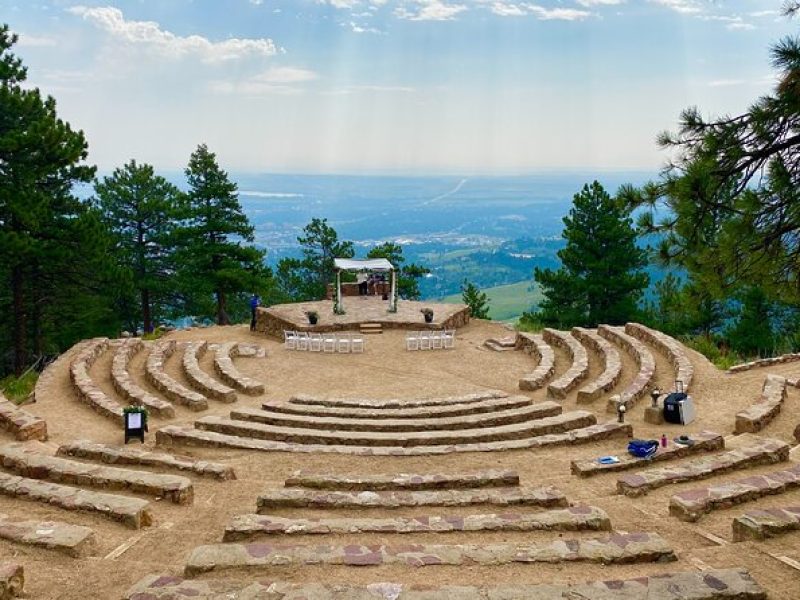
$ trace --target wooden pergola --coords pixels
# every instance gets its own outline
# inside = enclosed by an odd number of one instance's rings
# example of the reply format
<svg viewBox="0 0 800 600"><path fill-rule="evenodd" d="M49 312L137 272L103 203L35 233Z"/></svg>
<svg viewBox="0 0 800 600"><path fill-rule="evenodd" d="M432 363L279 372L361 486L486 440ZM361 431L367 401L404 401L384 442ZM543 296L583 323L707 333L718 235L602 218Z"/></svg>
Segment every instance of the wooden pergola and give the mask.
<svg viewBox="0 0 800 600"><path fill-rule="evenodd" d="M391 286L388 312L396 312L397 308L396 270L388 259L366 259L360 260L356 259L334 258L334 264L336 275L336 283L334 311L340 314L344 313L342 301L341 282L341 271L361 273L366 272L390 273Z"/></svg>

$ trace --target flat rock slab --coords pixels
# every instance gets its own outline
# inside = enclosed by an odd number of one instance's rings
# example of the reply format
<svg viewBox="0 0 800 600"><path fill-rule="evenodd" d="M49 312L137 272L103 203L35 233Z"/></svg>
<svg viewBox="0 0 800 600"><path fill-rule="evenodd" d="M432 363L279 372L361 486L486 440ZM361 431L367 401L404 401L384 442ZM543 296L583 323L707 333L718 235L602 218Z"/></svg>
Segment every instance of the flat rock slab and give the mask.
<svg viewBox="0 0 800 600"><path fill-rule="evenodd" d="M272 401L261 404L264 410L276 413L322 417L336 417L346 419L409 419L448 418L474 414L479 414L496 412L524 407L532 405L532 400L526 396L511 396L504 398L491 399L480 402L457 403L440 406L427 406L412 408L363 408L335 407L295 404L288 402Z"/></svg>
<svg viewBox="0 0 800 600"><path fill-rule="evenodd" d="M429 515L413 517L381 518L330 518L298 519L256 514L236 515L225 530L223 542L242 541L264 536L287 535L380 533L404 534L409 533L439 533L489 531L506 531L523 532L540 530L569 531L585 530L611 531L611 522L604 510L590 506L578 506L532 513L481 514L462 516Z"/></svg>
<svg viewBox="0 0 800 600"><path fill-rule="evenodd" d="M61 445L56 453L60 456L68 456L111 464L124 464L150 466L159 468L190 472L196 475L210 477L222 480L236 479L233 467L219 463L178 456L161 452L155 452L128 446L118 447L101 444L86 440L78 440Z"/></svg>
<svg viewBox="0 0 800 600"><path fill-rule="evenodd" d="M242 544L238 543L216 544L196 547L187 559L184 573L189 577L212 571L231 569L260 569L278 566L321 564L326 565L369 566L398 565L417 567L445 565L494 565L514 563L540 563L589 562L605 564L622 564L675 561L676 557L671 547L656 533L613 534L597 539L560 539L549 543L529 544L448 545L436 544L366 545L299 545L256 543Z"/></svg>
<svg viewBox="0 0 800 600"><path fill-rule="evenodd" d="M320 429L330 431L387 432L408 432L476 429L523 423L534 420L558 415L562 413L562 406L554 402L544 402L502 411L451 417L384 419L355 419L335 417L324 417L308 415L293 415L249 408L241 408L230 412L230 419L248 421L280 427L291 427L305 429Z"/></svg>
<svg viewBox="0 0 800 600"><path fill-rule="evenodd" d="M233 448L272 452L326 453L347 454L361 456L405 456L438 455L462 452L488 452L579 444L614 438L631 438L633 434L632 424L626 423L620 424L615 421L585 427L571 430L563 433L538 436L526 439L486 443L457 444L444 446L380 447L288 443L263 440L177 426L165 426L155 433L157 444L168 447L181 445L200 447Z"/></svg>
<svg viewBox="0 0 800 600"><path fill-rule="evenodd" d="M519 485L519 475L516 471L504 470L488 470L464 473L401 474L385 474L354 476L345 476L299 471L294 472L285 482L285 487L300 487L329 490L359 491L408 490L455 489L493 487L510 487Z"/></svg>
<svg viewBox="0 0 800 600"><path fill-rule="evenodd" d="M407 447L414 446L451 445L467 443L486 443L527 438L566 431L596 424L596 415L587 411L574 411L551 417L547 417L511 425L450 431L378 432L357 432L281 427L246 421L241 421L209 415L195 421L195 428L231 435L236 435L266 440L300 444L321 444L367 446L394 446Z"/></svg>
<svg viewBox="0 0 800 600"><path fill-rule="evenodd" d="M598 463L596 459L580 459L571 461L571 472L581 477L588 477L607 472L614 472L643 467L652 463L682 458L703 452L723 450L725 444L723 436L714 432L702 431L690 436L694 443L690 445L684 445L672 443L666 448L659 448L655 455L648 459L638 458L626 453L618 455L619 462L611 464Z"/></svg>
<svg viewBox="0 0 800 600"><path fill-rule="evenodd" d="M791 468L707 487L684 491L671 497L669 507L670 513L682 520L691 522L699 520L703 514L719 508L724 508L756 499L768 495L779 494L795 488L800 487L800 463Z"/></svg>
<svg viewBox="0 0 800 600"><path fill-rule="evenodd" d="M9 496L37 501L64 509L98 513L108 518L122 523L134 529L139 529L152 523L152 517L149 507L149 503L141 499L85 490L69 486L35 480L12 475L0 474L0 493Z"/></svg>
<svg viewBox="0 0 800 600"><path fill-rule="evenodd" d="M304 584L269 581L204 579L192 580L166 575L147 575L126 593L125 600L162 600L240 598L244 600L428 600L439 599L462 600L540 600L568 599L581 600L766 600L766 593L746 570L738 569L715 570L683 572L624 580L600 581L576 584L556 584L481 586L415 586L399 583L381 582L358 587L354 586L311 583Z"/></svg>
<svg viewBox="0 0 800 600"><path fill-rule="evenodd" d="M0 426L13 434L17 440L24 441L35 439L41 441L47 441L47 426L44 420L19 407L15 404L9 401L0 392Z"/></svg>
<svg viewBox="0 0 800 600"><path fill-rule="evenodd" d="M9 562L2 562L0 565L0 600L9 600L21 596L23 592L24 584L24 570L21 564Z"/></svg>
<svg viewBox="0 0 800 600"><path fill-rule="evenodd" d="M789 506L789 507L748 511L744 514L734 519L732 525L734 541L742 541L750 539L757 540L762 540L794 531L800 530L800 506Z"/></svg>
<svg viewBox="0 0 800 600"><path fill-rule="evenodd" d="M406 507L431 506L467 506L481 504L508 506L516 505L520 506L567 507L566 497L561 491L553 487L540 488L491 488L483 490L465 490L354 492L320 491L288 488L268 490L259 496L257 502L257 512L262 514L283 508L316 508L337 509L382 508L390 509Z"/></svg>
<svg viewBox="0 0 800 600"><path fill-rule="evenodd" d="M95 549L95 539L93 530L87 527L69 524L57 521L29 521L13 519L0 515L0 538L16 543L36 546L55 550L77 558L91 555Z"/></svg>
<svg viewBox="0 0 800 600"><path fill-rule="evenodd" d="M369 399L323 398L306 395L296 395L290 398L290 403L316 406L379 409L415 408L430 406L445 406L453 404L462 404L482 402L488 400L508 397L507 393L500 390L487 390L487 391L457 396L417 399Z"/></svg>
<svg viewBox="0 0 800 600"><path fill-rule="evenodd" d="M22 445L13 444L0 447L0 460L4 468L14 471L21 476L92 487L127 491L167 498L178 504L191 504L193 500L193 486L191 480L183 476L153 473L100 465L87 464L63 458L40 454Z"/></svg>
<svg viewBox="0 0 800 600"><path fill-rule="evenodd" d="M641 496L654 489L675 483L707 478L738 469L757 465L778 463L787 460L791 447L782 441L765 439L751 445L694 460L683 464L651 469L623 475L617 482L617 493L632 497Z"/></svg>

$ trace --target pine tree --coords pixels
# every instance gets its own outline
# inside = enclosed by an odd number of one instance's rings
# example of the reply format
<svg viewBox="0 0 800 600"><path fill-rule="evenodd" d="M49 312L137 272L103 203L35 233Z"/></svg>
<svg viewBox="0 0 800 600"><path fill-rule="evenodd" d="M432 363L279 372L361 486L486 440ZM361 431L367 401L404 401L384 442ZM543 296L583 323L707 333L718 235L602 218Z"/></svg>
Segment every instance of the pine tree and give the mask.
<svg viewBox="0 0 800 600"><path fill-rule="evenodd" d="M600 323L619 324L631 319L636 313L637 303L648 284L648 275L640 270L647 265L646 252L636 246L636 233L628 214L621 204L610 197L596 180L574 196L573 207L564 219L565 228L562 234L567 246L558 252L562 265L558 270L536 268L534 276L546 299L541 303L538 317L544 324L565 327L577 325L594 326Z"/></svg>
<svg viewBox="0 0 800 600"><path fill-rule="evenodd" d="M397 291L400 298L411 300L418 300L421 294L418 280L431 272L428 268L414 263L406 264L402 246L392 242L386 242L373 248L368 252L367 257L369 259L386 258L395 267L397 279Z"/></svg>
<svg viewBox="0 0 800 600"><path fill-rule="evenodd" d="M461 289L463 302L470 308L470 316L474 318L485 319L489 318L490 301L486 293L480 291L474 283L464 280Z"/></svg>
<svg viewBox="0 0 800 600"><path fill-rule="evenodd" d="M772 308L763 290L757 287L751 287L744 290L740 295L741 311L737 320L727 331L727 337L732 348L746 356L758 355L765 356L773 350L775 343L775 335L772 324Z"/></svg>
<svg viewBox="0 0 800 600"><path fill-rule="evenodd" d="M203 144L192 154L186 172L190 192L184 196L181 213L182 223L176 233L182 246L179 255L181 266L181 277L187 300L187 311L203 314L209 313L208 299L213 298L216 321L220 326L230 324L229 297L263 289L270 274L263 264L265 253L251 244L254 239L254 229L243 212L238 197L236 184L230 181L227 173L218 166L215 155Z"/></svg>

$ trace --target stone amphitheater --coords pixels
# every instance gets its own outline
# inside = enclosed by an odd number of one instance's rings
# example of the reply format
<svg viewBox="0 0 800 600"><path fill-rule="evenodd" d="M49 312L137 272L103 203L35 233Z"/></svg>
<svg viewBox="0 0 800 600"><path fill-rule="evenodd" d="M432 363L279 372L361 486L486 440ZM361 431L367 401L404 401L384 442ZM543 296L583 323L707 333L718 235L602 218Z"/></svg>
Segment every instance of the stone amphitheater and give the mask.
<svg viewBox="0 0 800 600"><path fill-rule="evenodd" d="M48 367L37 384L34 403L20 407L1 401L0 480L0 598L174 600L185 598L433 599L704 600L708 599L800 599L800 466L794 431L800 423L799 356L748 364L725 373L669 337L636 324L518 335L495 323L474 320L458 329L454 349L406 351L404 330L393 329L368 337L363 354L290 351L280 341L238 326L180 330L157 341L92 339L77 344ZM698 418L688 426L656 424L645 417L653 388L670 391L676 379L683 381L695 403ZM123 408L131 403L146 406L150 416L146 442L123 444ZM664 433L670 442L648 462L626 456L628 438L660 438ZM627 406L626 423L617 423L615 403ZM596 457L617 455L618 463L600 464ZM692 445L675 444L679 435L689 435Z"/></svg>

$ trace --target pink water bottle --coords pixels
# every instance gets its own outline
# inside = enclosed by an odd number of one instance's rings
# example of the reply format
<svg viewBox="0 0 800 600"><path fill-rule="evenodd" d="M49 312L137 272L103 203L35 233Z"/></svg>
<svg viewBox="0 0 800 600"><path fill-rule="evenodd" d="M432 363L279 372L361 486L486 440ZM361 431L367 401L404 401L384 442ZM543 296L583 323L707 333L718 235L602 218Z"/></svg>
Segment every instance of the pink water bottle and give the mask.
<svg viewBox="0 0 800 600"><path fill-rule="evenodd" d="M667 447L667 442L668 444L667 438L665 434L662 434L661 441L661 446L665 448Z"/></svg>

